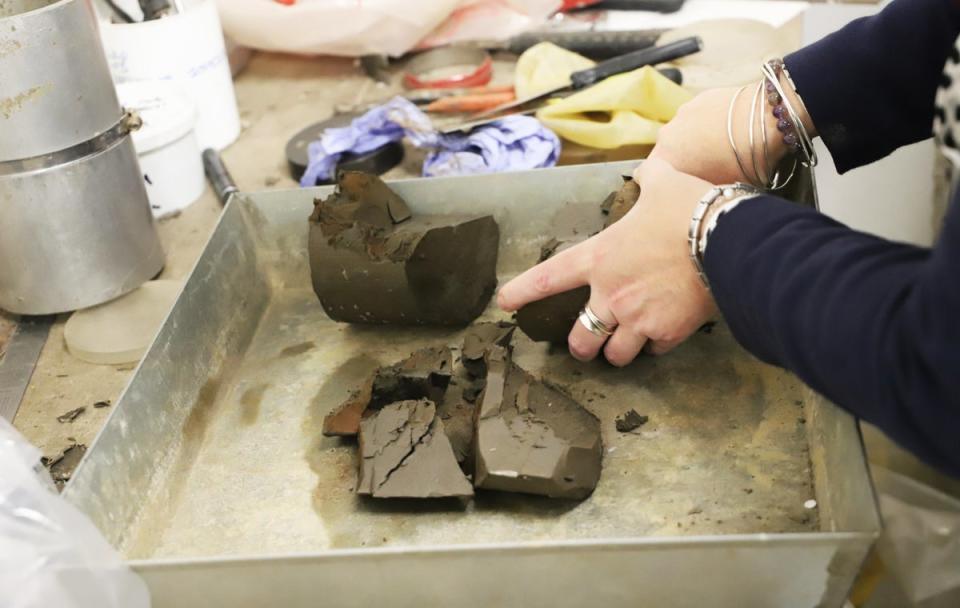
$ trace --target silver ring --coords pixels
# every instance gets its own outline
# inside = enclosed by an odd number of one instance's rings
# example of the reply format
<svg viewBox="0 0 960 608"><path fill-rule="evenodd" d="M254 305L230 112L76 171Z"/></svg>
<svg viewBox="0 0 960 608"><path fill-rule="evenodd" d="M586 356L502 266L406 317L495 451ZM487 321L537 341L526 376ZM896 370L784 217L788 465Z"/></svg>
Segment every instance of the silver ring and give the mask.
<svg viewBox="0 0 960 608"><path fill-rule="evenodd" d="M616 328L616 325L610 325L601 320L587 305L581 312L578 318L579 322L591 333L596 336L605 338L611 336Z"/></svg>

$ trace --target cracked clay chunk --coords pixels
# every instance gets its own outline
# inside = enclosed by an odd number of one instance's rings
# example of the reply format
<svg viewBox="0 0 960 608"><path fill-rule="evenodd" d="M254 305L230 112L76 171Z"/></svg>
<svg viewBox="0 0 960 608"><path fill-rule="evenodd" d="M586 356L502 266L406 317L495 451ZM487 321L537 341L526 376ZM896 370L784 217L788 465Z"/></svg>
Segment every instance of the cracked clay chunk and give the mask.
<svg viewBox="0 0 960 608"><path fill-rule="evenodd" d="M581 311L590 299L590 286L584 286L532 302L518 310L516 316L517 326L531 339L538 342L549 342L555 344L565 344L569 334ZM552 256L585 240L582 236L571 240L560 241L553 239L543 246L538 263L544 261Z"/></svg>
<svg viewBox="0 0 960 608"><path fill-rule="evenodd" d="M473 377L484 377L486 373L485 357L493 346L500 346L504 347L509 345L516 327L513 323L502 322L485 322L474 325L465 333L461 353L462 364Z"/></svg>
<svg viewBox="0 0 960 608"><path fill-rule="evenodd" d="M378 409L391 403L407 400L428 399L436 403L442 402L453 373L452 355L448 347L428 347L415 352L399 363L376 370L350 396L346 401L324 419L323 434L345 436L355 435L359 431L361 418L368 409Z"/></svg>
<svg viewBox="0 0 960 608"><path fill-rule="evenodd" d="M437 415L435 405L427 400L411 401L390 404L362 420L359 434L360 458L360 479L356 493L379 498L399 498L469 497L473 495L473 488L461 470L443 428L443 423Z"/></svg>
<svg viewBox="0 0 960 608"><path fill-rule="evenodd" d="M474 483L477 488L536 494L559 498L583 499L591 494L599 479L603 452L599 420L578 403L555 387L537 380L521 368L511 363L508 349L498 347L493 349L487 359L488 373L486 389L480 399L476 423L475 455L476 471Z"/></svg>
<svg viewBox="0 0 960 608"><path fill-rule="evenodd" d="M310 219L309 254L313 287L325 311L333 320L352 323L377 324L466 326L484 311L496 287L496 267L499 244L499 227L492 216L444 215L413 216L405 202L377 177L357 172L344 172L339 179L337 190L325 200L317 199Z"/></svg>
<svg viewBox="0 0 960 608"><path fill-rule="evenodd" d="M534 341L565 345L569 334L581 311L589 300L590 290L588 285L529 303L518 311L516 319L518 327ZM623 186L617 191L611 193L601 205L601 211L606 217L602 228L607 228L621 219L636 204L640 191L637 183L625 176ZM569 237L553 238L542 247L538 263L539 263L589 238L585 233Z"/></svg>
<svg viewBox="0 0 960 608"><path fill-rule="evenodd" d="M603 203L603 211L607 216L604 224L604 228L609 227L624 217L629 210L634 206L640 195L640 189L638 184L630 178L625 176L623 185L619 191L612 193L608 199Z"/></svg>

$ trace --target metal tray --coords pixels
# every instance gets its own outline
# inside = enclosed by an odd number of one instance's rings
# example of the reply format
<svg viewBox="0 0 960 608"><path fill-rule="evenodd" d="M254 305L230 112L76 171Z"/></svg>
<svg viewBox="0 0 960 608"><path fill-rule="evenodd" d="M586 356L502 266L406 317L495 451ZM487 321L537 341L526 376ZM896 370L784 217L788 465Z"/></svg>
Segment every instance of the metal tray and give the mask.
<svg viewBox="0 0 960 608"><path fill-rule="evenodd" d="M457 330L350 327L328 320L311 290L306 252L307 217L314 197L328 194L328 188L242 195L231 201L177 302L105 426L63 494L86 512L147 580L157 606L432 606L436 605L613 606L840 606L880 527L856 421L805 388L793 375L760 363L738 347L724 326L699 334L666 358L644 357L622 371L600 362L578 364L564 352L517 337L517 357L524 367L566 387L603 421L605 468L596 492L581 504L490 492L469 503L378 502L353 495L357 459L351 442L320 437L321 419L373 365L395 362L416 347L439 343L459 344ZM394 182L414 211L494 213L501 227L500 280L525 269L536 257L553 215L570 205L598 205L633 163L614 163L498 175ZM614 417L632 406L651 420L635 434L616 433ZM799 182L810 200L810 180Z"/></svg>

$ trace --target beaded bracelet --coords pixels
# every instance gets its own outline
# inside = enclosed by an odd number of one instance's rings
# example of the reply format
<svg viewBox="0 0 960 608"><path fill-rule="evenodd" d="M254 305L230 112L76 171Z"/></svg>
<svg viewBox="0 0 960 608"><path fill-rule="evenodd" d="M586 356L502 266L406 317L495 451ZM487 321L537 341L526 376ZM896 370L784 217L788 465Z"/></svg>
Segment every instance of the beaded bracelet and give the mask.
<svg viewBox="0 0 960 608"><path fill-rule="evenodd" d="M753 173L752 177L739 153L733 130L734 112L737 102L747 87L740 87L732 97L728 108L727 125L728 141L744 180L759 188L775 191L783 188L789 183L795 174L797 163L795 156L789 172L785 179L780 168L775 168L771 174L772 164L770 159L767 141L767 126L763 114L764 95L762 94L765 80L761 80L758 84L751 103L748 125L748 145L750 152L750 162ZM763 161L761 170L761 165L757 160L757 146L755 140L755 127L758 117L762 142Z"/></svg>
<svg viewBox="0 0 960 608"><path fill-rule="evenodd" d="M793 108L780 82L780 75L783 74L796 94L796 88L783 61L779 59L775 59L763 64L762 69L765 79L765 87L768 102L773 108L773 115L777 120L777 128L783 135L783 142L796 153L800 153L804 157L803 164L810 167L817 165L817 155L811 139L797 112Z"/></svg>

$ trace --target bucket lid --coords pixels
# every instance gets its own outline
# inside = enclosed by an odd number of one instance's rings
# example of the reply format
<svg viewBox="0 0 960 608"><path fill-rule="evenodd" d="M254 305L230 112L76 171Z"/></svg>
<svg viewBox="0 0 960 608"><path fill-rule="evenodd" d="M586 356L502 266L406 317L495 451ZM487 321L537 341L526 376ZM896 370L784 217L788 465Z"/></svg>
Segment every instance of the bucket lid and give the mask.
<svg viewBox="0 0 960 608"><path fill-rule="evenodd" d="M133 133L133 140L138 154L144 154L177 140L193 130L196 120L196 110L192 101L173 83L162 81L138 81L117 84L118 96L121 104L124 108L138 112L143 122L143 126Z"/></svg>

